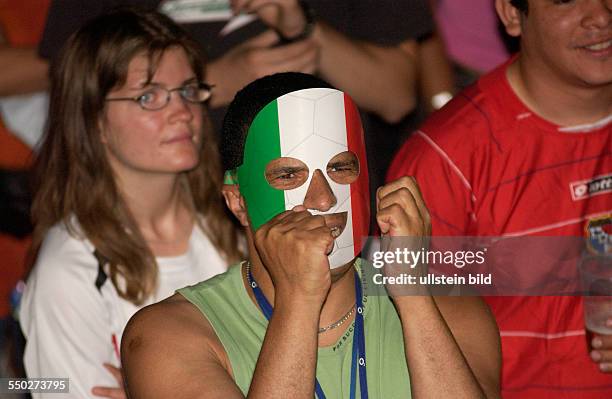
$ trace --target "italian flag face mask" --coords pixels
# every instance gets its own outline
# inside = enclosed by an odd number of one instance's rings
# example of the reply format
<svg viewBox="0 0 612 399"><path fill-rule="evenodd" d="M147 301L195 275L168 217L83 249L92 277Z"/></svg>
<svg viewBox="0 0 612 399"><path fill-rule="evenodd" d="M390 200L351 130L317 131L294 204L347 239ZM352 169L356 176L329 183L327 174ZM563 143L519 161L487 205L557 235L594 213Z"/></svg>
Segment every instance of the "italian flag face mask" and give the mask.
<svg viewBox="0 0 612 399"><path fill-rule="evenodd" d="M339 267L352 261L362 250L363 242L369 231L369 199L367 167L363 131L357 109L349 96L338 90L323 88L313 88L297 91L281 96L264 107L256 116L249 129L244 149L243 164L237 168L235 176L247 205L247 209L253 231L280 213L303 203L313 215L324 215L327 224L336 238L333 250L329 255L330 268Z"/></svg>

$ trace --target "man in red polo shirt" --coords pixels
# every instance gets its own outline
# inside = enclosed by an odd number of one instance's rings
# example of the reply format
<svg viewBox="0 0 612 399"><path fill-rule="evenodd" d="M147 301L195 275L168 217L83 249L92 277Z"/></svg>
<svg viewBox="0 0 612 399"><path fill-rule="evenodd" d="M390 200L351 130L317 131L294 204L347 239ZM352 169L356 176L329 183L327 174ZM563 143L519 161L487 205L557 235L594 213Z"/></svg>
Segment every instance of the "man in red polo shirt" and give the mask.
<svg viewBox="0 0 612 399"><path fill-rule="evenodd" d="M441 236L581 236L593 231L593 225L610 227L612 211L612 3L608 0L551 1L547 0L496 0L497 11L509 34L520 37L522 50L519 54L468 88L422 126L397 154L387 177L391 180L406 174L416 176L432 216L433 234ZM502 339L503 361L502 391L504 398L612 398L612 336L595 336L588 352L585 340L582 299L578 297L550 297L491 297L486 299L496 317ZM608 233L603 239L612 240Z"/></svg>

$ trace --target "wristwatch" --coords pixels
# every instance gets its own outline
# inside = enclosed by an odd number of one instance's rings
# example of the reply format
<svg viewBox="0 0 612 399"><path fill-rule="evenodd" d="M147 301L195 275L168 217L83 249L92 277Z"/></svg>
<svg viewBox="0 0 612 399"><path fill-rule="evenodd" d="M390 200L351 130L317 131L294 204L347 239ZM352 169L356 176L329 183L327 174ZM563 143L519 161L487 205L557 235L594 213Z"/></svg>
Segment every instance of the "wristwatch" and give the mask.
<svg viewBox="0 0 612 399"><path fill-rule="evenodd" d="M433 109L437 110L443 107L446 103L452 99L453 95L448 91L443 91L436 94L431 97L430 103L433 108Z"/></svg>

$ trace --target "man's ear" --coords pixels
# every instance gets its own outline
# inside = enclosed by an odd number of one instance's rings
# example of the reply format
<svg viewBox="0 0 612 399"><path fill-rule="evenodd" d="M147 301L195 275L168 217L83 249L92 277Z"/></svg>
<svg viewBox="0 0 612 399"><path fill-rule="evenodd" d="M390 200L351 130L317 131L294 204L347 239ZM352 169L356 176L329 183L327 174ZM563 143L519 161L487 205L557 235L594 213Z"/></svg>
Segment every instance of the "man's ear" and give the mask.
<svg viewBox="0 0 612 399"><path fill-rule="evenodd" d="M507 33L511 36L515 37L519 37L522 33L521 22L521 11L512 5L509 0L496 0L495 5L497 13L500 19L504 25Z"/></svg>
<svg viewBox="0 0 612 399"><path fill-rule="evenodd" d="M249 225L248 217L245 203L244 198L239 191L239 186L236 184L228 185L230 184L224 184L222 188L222 192L227 206L234 215L244 227L248 227Z"/></svg>

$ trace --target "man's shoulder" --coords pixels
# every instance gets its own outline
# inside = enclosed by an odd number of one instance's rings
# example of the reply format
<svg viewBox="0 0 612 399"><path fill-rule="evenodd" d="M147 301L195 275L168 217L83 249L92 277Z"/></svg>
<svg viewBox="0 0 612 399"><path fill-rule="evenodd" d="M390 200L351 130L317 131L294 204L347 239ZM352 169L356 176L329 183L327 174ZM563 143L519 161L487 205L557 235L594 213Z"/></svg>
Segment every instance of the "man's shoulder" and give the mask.
<svg viewBox="0 0 612 399"><path fill-rule="evenodd" d="M141 309L129 321L124 331L121 343L121 357L126 384L133 397L207 397L206 392L212 389L207 376L229 379L231 375L231 368L223 347L217 338L209 322L192 303L178 293L166 299ZM194 381L197 376L204 377Z"/></svg>
<svg viewBox="0 0 612 399"><path fill-rule="evenodd" d="M164 334L173 329L178 328L180 329L194 327L203 319L201 315L189 301L180 294L175 294L170 297L141 309L131 318L126 331L127 334L129 328L136 330L159 331ZM164 320L164 328L159 328L159 320ZM157 328L154 328L157 322ZM200 324L205 326L205 323Z"/></svg>
<svg viewBox="0 0 612 399"><path fill-rule="evenodd" d="M202 309L203 305L215 300L215 295L219 295L219 291L232 291L232 279L240 273L238 265L234 265L227 271L197 284L179 289L176 294L162 301L145 307L137 312L130 320L123 335L129 340L141 342L147 341L153 344L159 340L170 340L174 344L182 346L191 345L183 341L191 339L199 342L203 342L216 347L219 341L209 321L204 315Z"/></svg>
<svg viewBox="0 0 612 399"><path fill-rule="evenodd" d="M147 351L153 351L160 342L164 342L166 347L181 352L197 351L210 346L210 341L216 337L212 328L206 318L199 312L195 306L180 294L176 294L166 299L140 309L129 321L124 331L122 341L122 353L133 355L138 352Z"/></svg>

